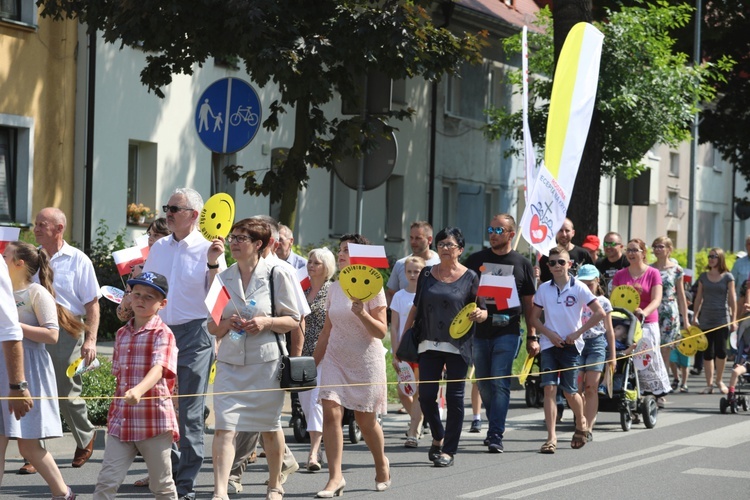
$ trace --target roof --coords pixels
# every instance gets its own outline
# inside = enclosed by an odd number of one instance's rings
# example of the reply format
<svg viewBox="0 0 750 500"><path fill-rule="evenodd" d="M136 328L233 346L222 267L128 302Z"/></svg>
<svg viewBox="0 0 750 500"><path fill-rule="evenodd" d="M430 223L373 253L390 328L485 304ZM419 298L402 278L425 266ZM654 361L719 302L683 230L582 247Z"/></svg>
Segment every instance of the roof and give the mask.
<svg viewBox="0 0 750 500"><path fill-rule="evenodd" d="M532 0L456 0L456 4L465 8L517 27L521 27L532 23L539 9L538 5Z"/></svg>

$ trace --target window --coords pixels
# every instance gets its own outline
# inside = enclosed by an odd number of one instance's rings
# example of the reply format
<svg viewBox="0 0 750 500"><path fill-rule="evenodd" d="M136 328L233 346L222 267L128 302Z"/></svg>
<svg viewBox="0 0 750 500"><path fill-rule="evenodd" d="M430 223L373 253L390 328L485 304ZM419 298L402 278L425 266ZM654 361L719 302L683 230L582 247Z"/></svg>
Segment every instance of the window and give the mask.
<svg viewBox="0 0 750 500"><path fill-rule="evenodd" d="M217 193L228 193L233 199L235 196L236 184L230 181L226 174L224 172L224 168L236 164L236 154L226 154L212 153L211 188L211 196Z"/></svg>
<svg viewBox="0 0 750 500"><path fill-rule="evenodd" d="M35 0L0 0L0 20L21 23L29 25L36 25L37 12L37 8L35 4Z"/></svg>
<svg viewBox="0 0 750 500"><path fill-rule="evenodd" d="M676 191L668 191L667 208L667 215L675 217L679 217L679 193Z"/></svg>
<svg viewBox="0 0 750 500"><path fill-rule="evenodd" d="M458 74L449 76L447 83L446 104L446 114L486 122L485 110L489 107L488 99L491 79L487 64L471 65L466 63L461 66Z"/></svg>
<svg viewBox="0 0 750 500"><path fill-rule="evenodd" d="M0 221L25 223L31 221L31 213L33 182L33 136L34 132L33 119L21 116L0 114Z"/></svg>
<svg viewBox="0 0 750 500"><path fill-rule="evenodd" d="M385 226L386 238L389 241L404 241L403 233L404 225L404 212L403 208L404 202L404 180L403 176L397 175L391 175L386 183L386 222Z"/></svg>
<svg viewBox="0 0 750 500"><path fill-rule="evenodd" d="M408 104L406 97L406 79L400 79L398 80L393 80L392 85L392 102L395 103L404 105Z"/></svg>
<svg viewBox="0 0 750 500"><path fill-rule="evenodd" d="M157 144L148 142L132 140L128 142L128 151L127 164L128 170L127 199L127 203L142 204L152 209L153 212L158 213L158 209L155 205L156 197L156 176L157 154Z"/></svg>
<svg viewBox="0 0 750 500"><path fill-rule="evenodd" d="M331 171L330 176L330 194L329 217L329 228L331 237L339 237L344 234L350 232L350 215L355 213L354 207L351 206L351 190L341 182L335 172Z"/></svg>
<svg viewBox="0 0 750 500"><path fill-rule="evenodd" d="M455 226L461 228L467 245L471 244L481 248L486 235L485 204L485 194L482 185L476 184L458 184L457 188L456 211L456 215Z"/></svg>
<svg viewBox="0 0 750 500"><path fill-rule="evenodd" d="M669 175L679 177L680 169L680 157L679 153L674 152L670 152L669 156L670 158Z"/></svg>

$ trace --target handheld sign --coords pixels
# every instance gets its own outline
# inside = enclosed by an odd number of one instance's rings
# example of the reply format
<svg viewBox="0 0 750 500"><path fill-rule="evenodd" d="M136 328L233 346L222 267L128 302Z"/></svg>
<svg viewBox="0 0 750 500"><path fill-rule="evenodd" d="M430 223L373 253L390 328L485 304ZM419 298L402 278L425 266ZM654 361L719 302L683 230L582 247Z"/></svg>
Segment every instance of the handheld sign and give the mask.
<svg viewBox="0 0 750 500"><path fill-rule="evenodd" d="M461 338L470 330L474 323L469 319L469 315L478 307L476 303L472 302L461 309L453 319L449 328L449 333L452 338L457 339Z"/></svg>
<svg viewBox="0 0 750 500"><path fill-rule="evenodd" d="M212 364L210 371L208 384L212 385L214 384L217 366L217 361L215 360Z"/></svg>
<svg viewBox="0 0 750 500"><path fill-rule="evenodd" d="M398 370L399 388L401 389L402 393L408 396L413 396L416 392L415 375L410 365L406 362L400 361L398 364Z"/></svg>
<svg viewBox="0 0 750 500"><path fill-rule="evenodd" d="M530 356L527 352L527 357L521 370L519 374L519 384L524 385L527 378L531 371L532 365L533 367L534 356Z"/></svg>
<svg viewBox="0 0 750 500"><path fill-rule="evenodd" d="M206 201L199 217L199 227L202 234L208 241L210 241L219 237L224 238L229 234L234 220L235 212L235 205L231 196L225 193L217 193Z"/></svg>
<svg viewBox="0 0 750 500"><path fill-rule="evenodd" d="M614 288L610 296L610 300L613 307L623 308L632 313L634 311L640 306L640 295L634 287L629 285L621 285Z"/></svg>
<svg viewBox="0 0 750 500"><path fill-rule="evenodd" d="M109 300L117 304L121 303L124 296L124 291L112 286L105 285L100 287L100 292L101 290L103 296Z"/></svg>
<svg viewBox="0 0 750 500"><path fill-rule="evenodd" d="M70 378L95 369L100 366L99 360L95 358L91 365L87 366L82 358L78 358L78 359L71 363L66 370L66 375Z"/></svg>
<svg viewBox="0 0 750 500"><path fill-rule="evenodd" d="M357 299L366 302L375 297L383 287L383 281L381 273L376 269L367 265L356 264L348 266L341 270L339 277L340 286L346 295L352 300Z"/></svg>

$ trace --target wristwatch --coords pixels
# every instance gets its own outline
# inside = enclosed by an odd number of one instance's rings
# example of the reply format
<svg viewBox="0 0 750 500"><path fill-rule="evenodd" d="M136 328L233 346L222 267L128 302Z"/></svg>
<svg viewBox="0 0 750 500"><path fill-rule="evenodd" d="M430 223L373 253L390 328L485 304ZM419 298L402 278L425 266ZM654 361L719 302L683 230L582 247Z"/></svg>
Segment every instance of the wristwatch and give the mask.
<svg viewBox="0 0 750 500"><path fill-rule="evenodd" d="M207 268L210 269L218 269L220 267L219 263L215 264L216 265L212 265L208 263L207 264Z"/></svg>
<svg viewBox="0 0 750 500"><path fill-rule="evenodd" d="M20 381L20 382L16 384L11 383L9 386L11 390L22 391L24 391L28 389L28 382L26 381Z"/></svg>
<svg viewBox="0 0 750 500"><path fill-rule="evenodd" d="M527 340L528 342L535 341L539 342L539 337L535 335L531 336L527 336Z"/></svg>

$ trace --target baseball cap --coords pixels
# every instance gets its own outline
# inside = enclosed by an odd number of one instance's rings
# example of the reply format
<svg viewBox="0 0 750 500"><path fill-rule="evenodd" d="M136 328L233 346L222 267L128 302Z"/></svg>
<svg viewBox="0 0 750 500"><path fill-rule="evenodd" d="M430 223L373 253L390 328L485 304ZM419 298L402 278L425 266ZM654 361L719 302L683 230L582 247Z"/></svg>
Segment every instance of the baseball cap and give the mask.
<svg viewBox="0 0 750 500"><path fill-rule="evenodd" d="M599 249L600 243L599 236L593 235L586 236L582 245L580 245L584 248L595 251Z"/></svg>
<svg viewBox="0 0 750 500"><path fill-rule="evenodd" d="M577 274L577 279L586 281L591 280L599 277L600 275L599 271L594 265L590 264L585 264L579 268Z"/></svg>
<svg viewBox="0 0 750 500"><path fill-rule="evenodd" d="M131 288L135 285L144 285L153 288L162 293L165 298L167 297L168 289L168 283L166 277L160 274L152 272L144 272L134 278L128 280L127 283Z"/></svg>

